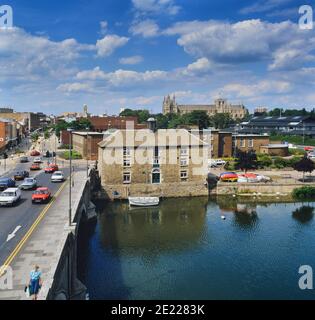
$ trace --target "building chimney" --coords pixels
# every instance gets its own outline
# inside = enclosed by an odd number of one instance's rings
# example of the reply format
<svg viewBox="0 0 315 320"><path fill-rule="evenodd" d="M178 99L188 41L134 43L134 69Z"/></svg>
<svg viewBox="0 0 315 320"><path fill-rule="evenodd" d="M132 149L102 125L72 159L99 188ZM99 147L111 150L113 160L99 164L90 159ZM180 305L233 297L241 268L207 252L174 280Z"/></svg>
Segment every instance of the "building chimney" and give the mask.
<svg viewBox="0 0 315 320"><path fill-rule="evenodd" d="M156 119L152 118L149 118L147 121L149 130L153 131L151 132L156 132L157 128L157 123Z"/></svg>

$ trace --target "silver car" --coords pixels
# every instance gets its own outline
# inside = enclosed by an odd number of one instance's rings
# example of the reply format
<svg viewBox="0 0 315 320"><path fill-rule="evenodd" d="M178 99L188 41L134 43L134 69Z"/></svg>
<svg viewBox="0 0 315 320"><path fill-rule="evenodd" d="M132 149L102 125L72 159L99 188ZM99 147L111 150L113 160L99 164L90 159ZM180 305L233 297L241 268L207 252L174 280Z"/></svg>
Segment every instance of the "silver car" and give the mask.
<svg viewBox="0 0 315 320"><path fill-rule="evenodd" d="M34 178L26 178L22 184L20 185L20 189L25 190L32 190L36 188L37 186L37 180Z"/></svg>

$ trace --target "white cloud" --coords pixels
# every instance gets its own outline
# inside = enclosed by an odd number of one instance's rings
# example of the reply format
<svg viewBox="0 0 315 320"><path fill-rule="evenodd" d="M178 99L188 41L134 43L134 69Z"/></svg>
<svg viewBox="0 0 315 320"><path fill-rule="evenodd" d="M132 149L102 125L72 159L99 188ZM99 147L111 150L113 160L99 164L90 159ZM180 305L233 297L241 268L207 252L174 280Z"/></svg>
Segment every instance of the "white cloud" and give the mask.
<svg viewBox="0 0 315 320"><path fill-rule="evenodd" d="M212 21L202 22L196 21L176 23L171 27L162 32L166 35L179 35L178 41L178 45L182 46L187 53L198 58L206 58L211 62L217 64L231 64L238 65L242 63L255 62L268 62L270 69L274 70L288 66L298 68L313 57L313 52L315 49L315 36L314 31L306 32L301 31L297 24L287 21L276 23L266 22L259 20L247 20L235 23L229 23L217 21ZM283 51L291 51L291 53L285 55Z"/></svg>
<svg viewBox="0 0 315 320"><path fill-rule="evenodd" d="M130 39L126 37L122 37L115 35L107 35L102 39L97 41L96 45L97 51L98 56L102 57L106 57L111 55L115 50L125 45L126 45L129 40Z"/></svg>
<svg viewBox="0 0 315 320"><path fill-rule="evenodd" d="M207 58L200 58L195 62L191 64L188 65L183 72L183 74L188 75L195 75L202 74L208 72L211 68L211 64Z"/></svg>
<svg viewBox="0 0 315 320"><path fill-rule="evenodd" d="M157 36L159 33L159 27L155 21L148 19L149 20L139 21L141 22L136 22L129 28L129 32L133 35L139 35L145 38L148 38Z"/></svg>
<svg viewBox="0 0 315 320"><path fill-rule="evenodd" d="M82 92L89 92L93 91L91 85L86 83L81 83L75 82L77 83L66 83L61 85L57 87L57 90L62 91L67 93Z"/></svg>
<svg viewBox="0 0 315 320"><path fill-rule="evenodd" d="M101 21L100 24L100 33L101 35L105 35L107 33L108 29L108 22L106 21Z"/></svg>
<svg viewBox="0 0 315 320"><path fill-rule="evenodd" d="M135 55L137 56L124 57L119 60L120 64L127 65L135 65L141 63L143 61L143 57L139 55Z"/></svg>
<svg viewBox="0 0 315 320"><path fill-rule="evenodd" d="M240 10L240 13L244 14L248 14L266 12L272 10L278 7L286 4L292 1L293 0L265 0L263 1L259 1L251 5Z"/></svg>
<svg viewBox="0 0 315 320"><path fill-rule="evenodd" d="M272 95L277 94L281 94L289 92L292 88L289 82L273 80L264 80L253 84L249 84L233 83L225 85L223 88L219 89L219 92L223 93L224 95L228 95L232 94L234 98L244 98L255 97L266 94Z"/></svg>
<svg viewBox="0 0 315 320"><path fill-rule="evenodd" d="M180 10L180 6L176 5L174 0L132 0L134 7L139 13L140 14L157 14L162 13L170 15L176 15Z"/></svg>

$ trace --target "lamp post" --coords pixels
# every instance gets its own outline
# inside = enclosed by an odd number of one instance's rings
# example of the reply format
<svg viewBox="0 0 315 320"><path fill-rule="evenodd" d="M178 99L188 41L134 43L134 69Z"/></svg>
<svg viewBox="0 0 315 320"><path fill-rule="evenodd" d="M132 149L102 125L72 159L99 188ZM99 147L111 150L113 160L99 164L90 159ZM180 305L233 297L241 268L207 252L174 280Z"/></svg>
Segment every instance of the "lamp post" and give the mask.
<svg viewBox="0 0 315 320"><path fill-rule="evenodd" d="M72 181L72 133L74 130L70 128L67 129L67 130L69 133L69 158L70 162L69 166L70 170L69 183L69 226L73 225L72 224L72 208L71 201Z"/></svg>
<svg viewBox="0 0 315 320"><path fill-rule="evenodd" d="M88 140L89 136L88 131L89 133L89 129L87 126L86 131L87 131L86 134L87 134L86 137L86 169L87 179L89 175L89 166L88 151Z"/></svg>

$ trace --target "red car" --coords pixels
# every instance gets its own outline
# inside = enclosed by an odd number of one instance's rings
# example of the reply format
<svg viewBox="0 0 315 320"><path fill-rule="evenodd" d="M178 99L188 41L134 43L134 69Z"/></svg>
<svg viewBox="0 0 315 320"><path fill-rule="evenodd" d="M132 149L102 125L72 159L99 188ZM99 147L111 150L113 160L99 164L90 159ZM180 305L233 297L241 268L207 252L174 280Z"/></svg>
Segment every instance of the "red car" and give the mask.
<svg viewBox="0 0 315 320"><path fill-rule="evenodd" d="M49 202L51 198L51 194L50 190L46 187L40 187L42 188L37 188L35 192L32 195L32 203L47 203Z"/></svg>
<svg viewBox="0 0 315 320"><path fill-rule="evenodd" d="M49 166L45 168L45 173L54 173L54 172L59 170L59 169L58 165L54 164L50 164Z"/></svg>
<svg viewBox="0 0 315 320"><path fill-rule="evenodd" d="M41 168L39 164L37 163L33 163L30 168L31 171L41 170Z"/></svg>
<svg viewBox="0 0 315 320"><path fill-rule="evenodd" d="M30 154L32 156L40 156L40 152L36 150L32 150Z"/></svg>

